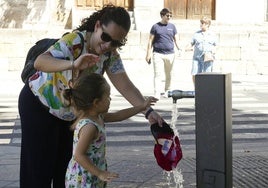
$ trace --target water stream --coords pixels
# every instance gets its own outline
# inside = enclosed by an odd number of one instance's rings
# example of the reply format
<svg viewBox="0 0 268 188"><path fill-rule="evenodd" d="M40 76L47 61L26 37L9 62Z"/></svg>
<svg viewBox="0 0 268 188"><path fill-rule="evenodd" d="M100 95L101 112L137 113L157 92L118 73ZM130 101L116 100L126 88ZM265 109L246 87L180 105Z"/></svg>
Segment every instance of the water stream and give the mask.
<svg viewBox="0 0 268 188"><path fill-rule="evenodd" d="M169 188L183 188L183 183L184 181L183 176L179 167L180 166L180 162L179 162L176 168L169 172L167 171L163 171L163 175L167 182L166 182ZM179 138L179 132L176 127L177 117L178 119L179 114L177 108L177 103L173 103L172 110L172 116L170 125L174 132L175 136L178 136Z"/></svg>

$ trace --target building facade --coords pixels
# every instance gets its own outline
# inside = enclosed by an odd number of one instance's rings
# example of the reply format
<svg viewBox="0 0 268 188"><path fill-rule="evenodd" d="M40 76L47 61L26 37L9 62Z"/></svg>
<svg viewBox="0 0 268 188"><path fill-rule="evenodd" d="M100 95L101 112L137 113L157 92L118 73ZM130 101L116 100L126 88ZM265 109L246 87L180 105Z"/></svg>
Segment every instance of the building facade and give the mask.
<svg viewBox="0 0 268 188"><path fill-rule="evenodd" d="M123 59L131 59L144 60L149 31L153 23L160 20L159 12L164 7L171 9L173 13L173 22L178 29L181 39L182 44L189 42L193 33L199 28L199 18L204 15L209 17L213 20L211 28L215 31L218 37L218 43L217 60L219 67L229 67L232 72L238 72L245 74L252 72L260 74L268 74L268 67L265 62L268 58L268 34L267 11L267 0L202 0L198 1L194 0L37 0L22 0L18 1L2 0L0 3L0 35L5 37L0 37L0 70L21 70L24 64L25 57L29 48L39 39L46 37L51 37L58 38L64 33L73 29L80 24L81 19L90 15L92 11L101 8L104 4L111 3L125 7L130 12L132 21L132 29L128 36L128 42L121 52ZM190 61L192 55L187 53L182 61Z"/></svg>
<svg viewBox="0 0 268 188"><path fill-rule="evenodd" d="M42 25L46 26L53 22L61 23L67 27L73 27L81 18L80 16L88 15L88 11L93 11L100 8L104 5L110 3L121 6L132 12L138 25L145 25L140 23L145 20L156 20L159 16L159 12L164 6L172 10L174 19L187 20L191 20L200 19L201 16L206 16L218 22L227 23L261 23L267 21L267 12L268 0L260 0L256 1L252 0L200 0L199 1L193 0L37 0L26 0L16 1L2 0L0 3L0 28L28 28L32 26L38 25L39 28Z"/></svg>

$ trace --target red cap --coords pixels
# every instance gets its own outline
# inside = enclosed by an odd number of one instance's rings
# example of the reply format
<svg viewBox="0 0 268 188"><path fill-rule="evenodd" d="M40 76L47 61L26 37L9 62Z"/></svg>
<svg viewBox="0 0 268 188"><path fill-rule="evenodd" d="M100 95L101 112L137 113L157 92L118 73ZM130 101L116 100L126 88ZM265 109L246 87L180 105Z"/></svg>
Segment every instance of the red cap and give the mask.
<svg viewBox="0 0 268 188"><path fill-rule="evenodd" d="M159 166L163 169L167 171L170 171L175 168L182 157L182 152L179 139L178 136L175 136L173 131L168 124L164 122L161 128L157 123L152 125L151 126L151 131L156 141L156 143L154 147L154 154L157 162Z"/></svg>

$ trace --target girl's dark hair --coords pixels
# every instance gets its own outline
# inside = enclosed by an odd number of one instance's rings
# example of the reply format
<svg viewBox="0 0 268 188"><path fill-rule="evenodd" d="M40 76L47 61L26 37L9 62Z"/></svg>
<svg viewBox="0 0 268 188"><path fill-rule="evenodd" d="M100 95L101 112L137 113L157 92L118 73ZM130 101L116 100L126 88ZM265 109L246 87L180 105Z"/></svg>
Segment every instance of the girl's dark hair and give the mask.
<svg viewBox="0 0 268 188"><path fill-rule="evenodd" d="M82 73L82 74L75 82L73 88L67 89L64 90L63 95L66 100L69 100L71 105L74 106L76 111L83 111L88 109L92 105L93 101L97 98L101 99L103 94L105 91L105 85L107 85L108 84L106 80L102 75L94 73L88 74Z"/></svg>
<svg viewBox="0 0 268 188"><path fill-rule="evenodd" d="M81 31L85 30L89 32L93 32L96 22L99 20L101 24L103 24L106 26L112 21L118 25L125 29L126 32L130 32L129 31L131 25L130 16L128 12L122 7L118 6L115 6L111 4L107 4L109 5L105 5L101 10L95 12L90 16L86 18L83 19L80 26L77 27L77 30Z"/></svg>

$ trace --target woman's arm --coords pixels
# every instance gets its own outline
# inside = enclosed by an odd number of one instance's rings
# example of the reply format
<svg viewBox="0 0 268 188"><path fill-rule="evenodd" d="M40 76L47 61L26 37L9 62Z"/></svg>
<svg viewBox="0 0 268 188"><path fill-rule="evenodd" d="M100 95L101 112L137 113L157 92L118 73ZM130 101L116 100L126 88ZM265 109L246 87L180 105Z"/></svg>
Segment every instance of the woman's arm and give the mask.
<svg viewBox="0 0 268 188"><path fill-rule="evenodd" d="M127 72L124 72L113 74L108 69L107 74L112 83L115 87L121 94L121 95L129 101L133 106L137 106L142 104L145 100L141 93L135 86L131 81L126 73ZM148 115L148 119L151 124L158 122L159 125L162 125L163 120L161 116L157 113L155 111L151 111ZM145 114L151 108L147 108L143 113Z"/></svg>
<svg viewBox="0 0 268 188"><path fill-rule="evenodd" d="M99 57L97 55L91 54L86 53L82 54L81 53L85 47L83 42L81 42L82 38L79 34L75 33L70 33L65 35L60 39L44 53L38 56L34 64L35 69L45 72L56 72L60 71L76 69L81 70L85 69L94 65L99 61ZM75 38L79 38L79 40L74 40Z"/></svg>
<svg viewBox="0 0 268 188"><path fill-rule="evenodd" d="M116 73L114 74L109 72L109 70L108 69L107 74L112 83L115 87L120 93L124 98L126 98L131 105L136 106L143 104L143 103L145 100L141 93L131 81L128 76L126 72Z"/></svg>
<svg viewBox="0 0 268 188"><path fill-rule="evenodd" d="M55 58L48 52L45 53L40 55L39 55L35 61L34 65L35 69L45 72L54 72L66 70L71 70L72 68L72 62L69 60L67 60Z"/></svg>
<svg viewBox="0 0 268 188"><path fill-rule="evenodd" d="M81 55L74 61L57 58L53 57L49 52L46 52L46 53L39 55L36 60L34 64L35 69L45 72L56 72L60 71L76 69L79 70L83 70L87 68L89 68L93 66L99 61L99 57L93 54L85 54Z"/></svg>

